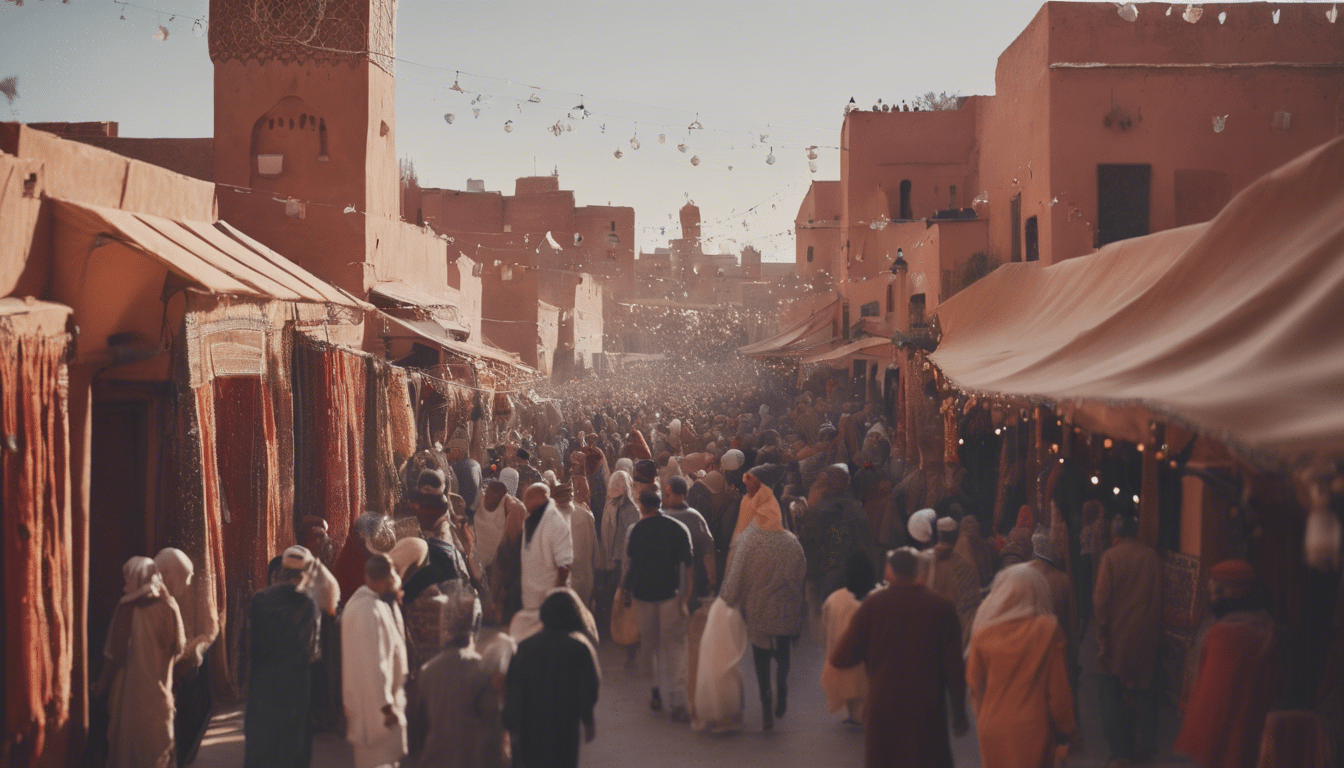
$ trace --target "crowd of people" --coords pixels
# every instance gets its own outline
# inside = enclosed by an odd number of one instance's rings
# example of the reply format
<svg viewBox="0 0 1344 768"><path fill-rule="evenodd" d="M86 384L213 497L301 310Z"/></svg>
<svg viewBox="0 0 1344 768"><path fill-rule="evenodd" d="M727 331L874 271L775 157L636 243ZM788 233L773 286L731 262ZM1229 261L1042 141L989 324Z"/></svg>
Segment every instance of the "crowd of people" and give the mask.
<svg viewBox="0 0 1344 768"><path fill-rule="evenodd" d="M596 647L603 641L626 646L626 671L647 678L650 709L696 731L742 730L745 692L738 666L750 646L766 732L788 714L790 691L803 686L864 733L867 766L952 766L951 736L968 732L973 710L983 765L998 768L1056 765L1080 746L1077 701L1083 628L1095 627L1104 741L1115 765L1142 762L1156 752L1158 642L1161 636L1161 570L1157 552L1138 540L1135 517L1089 500L1074 519L1057 506L1021 509L1011 530L1000 533L956 486L902 463L890 447L894 434L875 406L849 399L834 382L795 395L744 363L734 390L649 369L557 390L547 406L516 417L502 443L473 458L463 428L406 461L406 496L394 510L372 510L359 519L337 553L320 518L304 518L300 541L271 561L270 585L252 597L247 619L246 766L307 766L315 728L340 731L351 744L356 766L573 766L598 731L594 713L602 678ZM133 558L125 566L126 594L113 622L97 692L109 695L111 766L168 766L190 754L200 735L202 713L174 726L174 703L205 658L209 643L185 630L179 605L190 605L191 563L174 549L153 559ZM1207 768L1250 765L1272 695L1275 635L1248 564L1236 560L1213 568L1213 615L1177 747ZM821 682L791 680L792 651L809 626L826 646Z"/></svg>

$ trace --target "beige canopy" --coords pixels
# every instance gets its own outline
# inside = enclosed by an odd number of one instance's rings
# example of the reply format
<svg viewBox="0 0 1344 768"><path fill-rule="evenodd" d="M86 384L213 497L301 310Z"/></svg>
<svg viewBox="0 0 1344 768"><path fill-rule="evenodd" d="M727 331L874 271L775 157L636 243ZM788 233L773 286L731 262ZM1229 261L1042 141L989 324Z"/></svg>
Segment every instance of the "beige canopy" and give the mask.
<svg viewBox="0 0 1344 768"><path fill-rule="evenodd" d="M967 391L1034 398L1098 412L1132 413L1137 406L1173 418L1249 451L1289 461L1315 455L1344 455L1344 138L1339 138L1264 176L1238 195L1213 221L1108 245L1096 253L1043 268L1028 264L1007 264L938 307L943 338L932 359L953 384Z"/></svg>

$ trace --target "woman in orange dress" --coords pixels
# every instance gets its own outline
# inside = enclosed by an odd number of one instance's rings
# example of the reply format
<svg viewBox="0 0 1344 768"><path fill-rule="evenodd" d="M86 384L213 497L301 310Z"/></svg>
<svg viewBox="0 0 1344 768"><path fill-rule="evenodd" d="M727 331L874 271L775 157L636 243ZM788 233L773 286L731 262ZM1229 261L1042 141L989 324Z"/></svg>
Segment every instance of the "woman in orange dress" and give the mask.
<svg viewBox="0 0 1344 768"><path fill-rule="evenodd" d="M1055 764L1057 753L1062 753L1076 728L1067 664L1066 639L1053 613L1052 595L1045 577L1026 564L1005 568L995 579L989 595L977 610L967 655L966 677L977 719L977 735L984 768L1048 768Z"/></svg>

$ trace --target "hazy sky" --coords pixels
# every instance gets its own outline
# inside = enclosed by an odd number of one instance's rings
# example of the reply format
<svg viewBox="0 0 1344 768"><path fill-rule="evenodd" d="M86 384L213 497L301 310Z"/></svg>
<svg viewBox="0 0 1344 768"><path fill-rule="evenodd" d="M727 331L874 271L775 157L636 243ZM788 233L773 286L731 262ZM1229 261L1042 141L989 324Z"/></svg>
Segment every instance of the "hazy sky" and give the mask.
<svg viewBox="0 0 1344 768"><path fill-rule="evenodd" d="M837 179L841 111L852 95L864 109L879 99L899 103L931 90L967 95L992 93L995 61L1041 6L1037 0L829 0L657 0L587 2L576 0L400 0L397 47L397 92L398 154L413 159L423 186L463 188L468 177L484 179L488 189L512 193L515 177L559 170L562 187L575 190L579 203L634 206L641 248L649 250L677 234L673 214L688 197L700 206L710 247L734 251L753 243L771 260L793 260L793 238L787 234L810 179ZM208 20L209 0L69 0L27 0L22 8L0 0L0 78L18 75L19 97L11 107L0 101L0 121L118 120L122 137L200 137L212 132L212 73L205 38L194 33L195 19ZM593 115L569 121L566 111L581 101ZM817 172L809 172L806 146L818 145ZM574 127L557 137L548 129L560 119ZM166 42L153 39L160 23L170 30ZM457 69L466 95L451 91ZM479 93L481 114L473 118L471 101ZM705 130L687 131L697 114Z"/></svg>

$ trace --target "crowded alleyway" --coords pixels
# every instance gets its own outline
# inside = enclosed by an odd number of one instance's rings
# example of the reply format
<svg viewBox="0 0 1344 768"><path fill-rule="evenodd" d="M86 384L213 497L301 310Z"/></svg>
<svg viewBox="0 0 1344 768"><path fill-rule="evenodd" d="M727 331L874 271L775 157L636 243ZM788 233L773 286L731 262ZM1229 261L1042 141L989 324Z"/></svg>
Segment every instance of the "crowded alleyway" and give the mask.
<svg viewBox="0 0 1344 768"><path fill-rule="evenodd" d="M744 718L749 725L742 733L717 735L699 734L668 722L666 715L656 715L648 711L646 681L624 671L624 650L608 643L600 651L603 664L603 689L597 712L598 738L583 749L583 765L596 767L689 768L693 766L737 766L741 768L813 768L863 765L863 731L843 724L842 715L827 713L823 694L817 685L822 663L820 644L807 634L800 641L793 672L797 692L789 715L777 723L772 734L760 732L760 700L749 694ZM194 766L198 768L235 768L243 763L242 710L231 709L215 716ZM1069 765L1081 768L1105 767L1095 685L1095 666L1088 663L1083 677L1081 705L1084 732L1093 735L1081 752L1071 756ZM322 734L315 738L313 764L327 768L349 768L353 765L348 743L332 734ZM957 768L979 768L981 761L973 733L952 741ZM1166 749L1147 766L1163 768L1192 765ZM1162 743L1167 746L1174 735L1174 712L1164 711ZM750 681L753 673L749 658L739 664L744 680Z"/></svg>

